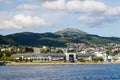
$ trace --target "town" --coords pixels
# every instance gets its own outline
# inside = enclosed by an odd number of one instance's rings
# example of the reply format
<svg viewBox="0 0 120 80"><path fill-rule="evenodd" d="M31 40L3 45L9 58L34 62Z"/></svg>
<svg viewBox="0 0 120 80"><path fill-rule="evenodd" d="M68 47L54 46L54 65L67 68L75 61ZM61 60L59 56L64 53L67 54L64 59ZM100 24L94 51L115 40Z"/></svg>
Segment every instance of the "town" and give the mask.
<svg viewBox="0 0 120 80"><path fill-rule="evenodd" d="M116 62L120 62L120 44L114 43L108 43L105 45L91 45L83 43L69 43L65 44L68 46L64 47L50 47L46 46L38 47L31 47L19 46L1 45L0 48L0 61L4 61L21 62L36 62L40 63L40 62L44 63L57 62L68 62L72 63L77 62L84 62L82 63L89 62L114 62L112 63Z"/></svg>

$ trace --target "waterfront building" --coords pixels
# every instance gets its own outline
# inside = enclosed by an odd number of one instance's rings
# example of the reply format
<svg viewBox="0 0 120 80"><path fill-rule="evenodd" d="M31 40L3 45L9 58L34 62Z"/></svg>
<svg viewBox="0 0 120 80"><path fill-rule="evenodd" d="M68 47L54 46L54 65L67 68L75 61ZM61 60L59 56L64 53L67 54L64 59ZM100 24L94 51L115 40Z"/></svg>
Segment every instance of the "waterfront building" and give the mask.
<svg viewBox="0 0 120 80"><path fill-rule="evenodd" d="M22 54L24 53L20 54L14 54L10 57L13 57L17 59L21 58L20 57L24 60L25 59L32 59L34 61L40 60L47 61L62 61L60 60L66 61L75 62L82 58L86 60L92 60L92 55L88 54L74 53L67 52L65 53L41 53L43 54L37 53L26 53Z"/></svg>

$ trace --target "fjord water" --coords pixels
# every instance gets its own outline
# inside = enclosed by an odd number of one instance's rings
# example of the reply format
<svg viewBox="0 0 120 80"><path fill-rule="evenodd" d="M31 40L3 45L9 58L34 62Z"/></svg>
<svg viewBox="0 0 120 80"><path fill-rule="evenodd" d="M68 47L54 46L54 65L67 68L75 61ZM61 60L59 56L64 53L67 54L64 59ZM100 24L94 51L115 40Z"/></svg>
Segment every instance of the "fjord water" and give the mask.
<svg viewBox="0 0 120 80"><path fill-rule="evenodd" d="M0 66L0 80L120 80L120 65L116 64L111 64L107 65L64 65L48 66Z"/></svg>

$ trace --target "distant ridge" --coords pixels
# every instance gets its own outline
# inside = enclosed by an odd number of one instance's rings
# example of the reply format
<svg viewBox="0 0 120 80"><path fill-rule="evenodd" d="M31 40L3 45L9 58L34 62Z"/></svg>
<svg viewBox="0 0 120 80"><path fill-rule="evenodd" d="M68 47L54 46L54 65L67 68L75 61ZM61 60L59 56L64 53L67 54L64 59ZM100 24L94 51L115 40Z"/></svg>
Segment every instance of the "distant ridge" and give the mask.
<svg viewBox="0 0 120 80"><path fill-rule="evenodd" d="M108 43L120 43L120 38L114 37L103 37L96 35L88 34L88 33L83 31L76 28L68 28L61 30L54 33L39 33L25 32L17 33L4 36L0 35L0 45L4 44L15 45L30 46L40 47L43 46L61 47L65 47L66 45L66 43L81 43L96 45L100 44L104 45Z"/></svg>

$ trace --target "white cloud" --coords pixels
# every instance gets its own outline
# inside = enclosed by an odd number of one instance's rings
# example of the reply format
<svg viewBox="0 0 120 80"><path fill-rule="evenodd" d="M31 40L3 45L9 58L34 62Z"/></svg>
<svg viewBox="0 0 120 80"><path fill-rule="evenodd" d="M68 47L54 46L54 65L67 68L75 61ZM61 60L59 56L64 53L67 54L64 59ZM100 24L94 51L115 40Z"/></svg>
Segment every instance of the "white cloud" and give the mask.
<svg viewBox="0 0 120 80"><path fill-rule="evenodd" d="M17 7L18 9L27 10L31 10L40 8L40 6L36 5L24 4L22 4Z"/></svg>
<svg viewBox="0 0 120 80"><path fill-rule="evenodd" d="M13 1L11 0L0 0L0 4L7 6L8 6L12 5Z"/></svg>
<svg viewBox="0 0 120 80"><path fill-rule="evenodd" d="M0 24L0 29L15 29L15 28L19 29L20 27L13 22L11 21L9 21L5 20L7 21L2 21Z"/></svg>
<svg viewBox="0 0 120 80"><path fill-rule="evenodd" d="M66 5L67 10L73 11L74 13L74 11L77 12L83 12L87 13L92 12L102 12L106 10L107 8L107 7L104 3L96 1L83 1L75 0L73 1L74 0L67 2Z"/></svg>
<svg viewBox="0 0 120 80"><path fill-rule="evenodd" d="M103 24L107 22L111 22L109 23L113 22L111 23L118 21L120 17L120 7L109 7L107 10L102 13L98 14L96 12L96 15L90 14L89 15L85 14L84 16L80 16L78 19L78 21L85 24L90 24L88 25L93 24Z"/></svg>
<svg viewBox="0 0 120 80"><path fill-rule="evenodd" d="M98 23L105 20L105 17L103 16L89 16L83 15L85 16L80 16L78 19L79 21L85 24L100 24Z"/></svg>
<svg viewBox="0 0 120 80"><path fill-rule="evenodd" d="M42 4L42 7L45 8L50 9L63 10L65 7L65 1L63 0L58 0L54 1L47 1Z"/></svg>
<svg viewBox="0 0 120 80"><path fill-rule="evenodd" d="M66 10L74 12L102 12L106 10L107 8L106 4L102 2L91 0L79 1L81 0L73 0L65 2L65 0L58 0L54 1L46 1L46 2L42 4L42 7L49 9L64 10Z"/></svg>
<svg viewBox="0 0 120 80"><path fill-rule="evenodd" d="M56 1L56 0L31 0L31 1L40 1L40 2L45 2L45 1ZM30 1L30 0L29 0Z"/></svg>
<svg viewBox="0 0 120 80"><path fill-rule="evenodd" d="M79 12L83 11L83 6L82 2L81 2L77 0L73 1L70 1L66 3L66 9L69 11L74 11L72 12L76 11L74 12Z"/></svg>
<svg viewBox="0 0 120 80"><path fill-rule="evenodd" d="M55 10L62 10L66 12L74 13L75 16L76 13L73 12L77 12L77 14L85 14L83 15L85 16L81 16L78 18L79 22L86 24L97 24L102 23L100 24L105 23L103 22L109 19L112 19L111 16L108 16L108 14L110 15L111 13L109 12L111 11L113 15L114 13L115 15L119 13L118 7L115 11L115 9L111 10L107 4L106 4L103 2L101 2L97 0L82 0L84 1L80 0L71 0L67 1L63 0L57 0L55 1L47 1L42 4L42 7L45 8Z"/></svg>
<svg viewBox="0 0 120 80"><path fill-rule="evenodd" d="M111 7L103 2L102 2L95 0L86 0L82 1L78 0L71 0L73 1L68 1L66 4L66 10L73 12L77 12L81 14L84 14L84 16L80 16L78 19L79 22L82 23L83 23L88 25L93 24L91 25L96 24L94 25L99 24L103 24L107 22L112 22L110 21L114 22L112 21L116 22L114 21L119 20L118 18L120 18L120 6L117 7L113 6ZM116 17L117 16L117 19Z"/></svg>
<svg viewBox="0 0 120 80"><path fill-rule="evenodd" d="M111 8L108 9L105 14L107 15L114 16L118 16L119 15L120 17L120 5L119 7L115 7Z"/></svg>
<svg viewBox="0 0 120 80"><path fill-rule="evenodd" d="M84 1L83 4L83 12L103 12L107 10L107 7L105 3L96 1Z"/></svg>
<svg viewBox="0 0 120 80"><path fill-rule="evenodd" d="M0 25L0 29L17 29L28 28L32 28L44 26L46 25L45 21L39 17L35 16L27 16L23 14L19 14L15 15L11 20L6 20L1 22Z"/></svg>

